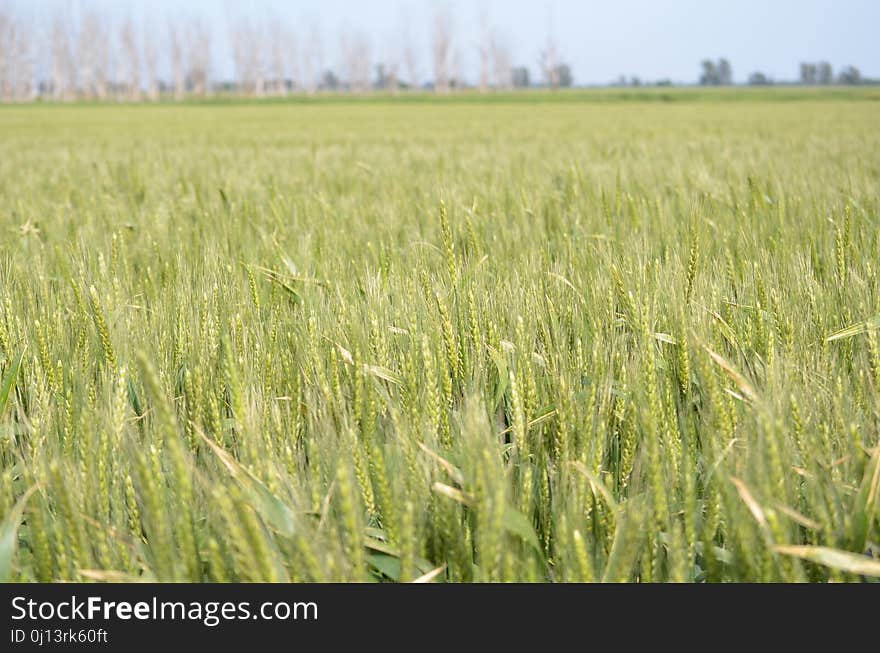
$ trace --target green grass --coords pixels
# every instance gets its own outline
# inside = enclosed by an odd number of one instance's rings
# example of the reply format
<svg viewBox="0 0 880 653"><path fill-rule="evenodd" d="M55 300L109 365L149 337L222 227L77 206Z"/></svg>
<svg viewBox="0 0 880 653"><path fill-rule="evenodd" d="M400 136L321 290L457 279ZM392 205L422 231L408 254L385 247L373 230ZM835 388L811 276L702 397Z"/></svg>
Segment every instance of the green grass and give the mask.
<svg viewBox="0 0 880 653"><path fill-rule="evenodd" d="M796 101L764 92L732 102L572 102L541 96L539 102L363 102L162 106L3 107L0 120L0 575L12 580L319 581L411 580L437 569L433 581L833 581L878 577L880 529L880 306L880 133L875 103L812 92Z"/></svg>
<svg viewBox="0 0 880 653"><path fill-rule="evenodd" d="M558 89L553 92L541 89L521 89L483 93L475 89L465 89L443 94L423 90L391 92L373 91L361 94L355 93L322 91L312 94L299 93L278 97L248 98L222 91L206 98L189 97L182 102L186 106L237 105L266 105L385 104L430 104L434 105L461 104L529 104L655 102L671 103L776 101L783 102L818 101L880 101L880 85L871 83L861 86L812 86L790 85L743 87L715 87L693 86L660 87L654 86L630 87L594 87ZM181 101L176 101L170 96L165 96L156 104L181 107ZM66 104L56 104L44 99L39 101L42 106L66 108ZM80 106L107 106L106 102L83 102ZM157 106L147 102L146 107Z"/></svg>

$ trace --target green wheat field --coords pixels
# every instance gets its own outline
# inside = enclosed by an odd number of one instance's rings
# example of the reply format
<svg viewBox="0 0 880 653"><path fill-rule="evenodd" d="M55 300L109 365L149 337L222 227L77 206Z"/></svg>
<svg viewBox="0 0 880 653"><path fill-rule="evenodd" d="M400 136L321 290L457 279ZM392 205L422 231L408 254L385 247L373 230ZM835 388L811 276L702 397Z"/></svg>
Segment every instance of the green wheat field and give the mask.
<svg viewBox="0 0 880 653"><path fill-rule="evenodd" d="M876 580L880 572L880 110L877 91L738 94L665 90L662 94L531 95L440 101L359 100L135 106L25 106L0 109L0 581L49 581L811 582Z"/></svg>

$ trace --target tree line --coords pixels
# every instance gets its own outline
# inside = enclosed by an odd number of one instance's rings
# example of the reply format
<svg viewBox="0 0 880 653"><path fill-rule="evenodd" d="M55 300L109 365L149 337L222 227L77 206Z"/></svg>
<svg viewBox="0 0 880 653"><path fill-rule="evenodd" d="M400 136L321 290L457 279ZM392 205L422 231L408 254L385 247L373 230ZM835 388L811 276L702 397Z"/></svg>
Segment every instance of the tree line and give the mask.
<svg viewBox="0 0 880 653"><path fill-rule="evenodd" d="M845 85L854 85L869 81L863 79L858 68L850 65L840 69L835 77L834 70L831 64L825 60L820 62L801 62L799 69L799 76L798 83L809 86L838 84ZM708 58L701 63L701 74L699 80L700 85L733 85L733 71L730 63L725 57L714 61ZM747 84L754 86L771 85L775 82L771 77L760 71L755 71L748 76Z"/></svg>
<svg viewBox="0 0 880 653"><path fill-rule="evenodd" d="M215 34L211 25L199 17L136 24L132 18L111 19L90 8L76 16L62 11L37 23L0 6L0 102L93 100L144 101L206 97L218 93L261 97L325 91L364 92L374 90L393 92L416 89L445 93L465 87L484 91L538 86L556 88L574 85L572 67L564 61L553 38L549 36L535 59L540 76L533 80L530 66L516 63L506 38L481 15L476 43L462 43L450 12L439 7L431 18L426 62L405 23L377 53L363 32L342 32L335 44L327 44L316 26L297 32L275 15L260 21L242 16L231 21L228 37L233 74L221 74L214 59ZM800 83L809 85L866 83L857 68L849 65L836 73L827 61L800 65ZM702 60L698 84L719 87L733 84L733 68L726 58ZM749 85L771 85L774 80L759 71L748 76ZM477 64L467 82L463 61L468 50ZM640 78L620 78L616 85L642 85ZM327 51L335 51L335 66L328 63ZM673 85L666 79L657 85Z"/></svg>
<svg viewBox="0 0 880 653"><path fill-rule="evenodd" d="M410 89L429 89L441 94L467 86L484 91L537 85L555 88L573 85L572 68L561 60L555 41L550 37L535 59L541 78L532 79L529 66L514 64L512 52L503 36L482 16L477 44L460 44L451 13L439 7L431 18L428 60L424 61L406 26L396 36L401 42L386 45L377 57L369 38L358 32L342 32L336 44L326 44L317 26L296 32L275 15L260 21L241 16L231 21L228 37L232 58L232 75L220 73L213 56L216 34L204 19L196 17L137 25L130 16L114 20L88 9L78 17L61 11L48 19L48 24L38 24L0 6L0 100L8 102L40 99L63 101L80 99L137 101L164 98L206 97L219 92L261 97L314 92L321 90L359 92L378 89L393 92ZM478 65L475 84L466 83L463 67L464 47L474 48ZM327 54L335 46L336 67L329 65Z"/></svg>
<svg viewBox="0 0 880 653"><path fill-rule="evenodd" d="M747 77L746 84L750 86L765 86L777 84L797 84L810 86L876 84L880 81L863 77L859 69L851 65L845 66L835 73L834 69L828 61L819 62L801 62L799 69L799 77L793 81L775 81L768 75L760 71L753 72ZM701 60L697 83L701 86L735 86L732 63L728 59L720 58L716 60L708 59ZM673 82L667 78L652 82L646 82L636 76L629 77L622 75L610 85L614 86L624 86L637 87L646 85L661 86L674 86Z"/></svg>

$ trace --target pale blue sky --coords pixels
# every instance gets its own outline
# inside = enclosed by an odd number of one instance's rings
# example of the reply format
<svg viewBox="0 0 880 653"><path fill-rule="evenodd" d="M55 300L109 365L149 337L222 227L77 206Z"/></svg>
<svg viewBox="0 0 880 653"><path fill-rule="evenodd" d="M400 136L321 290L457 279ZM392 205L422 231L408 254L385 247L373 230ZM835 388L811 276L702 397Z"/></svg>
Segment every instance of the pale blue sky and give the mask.
<svg viewBox="0 0 880 653"><path fill-rule="evenodd" d="M476 0L468 1L402 0L249 0L245 2L229 0L4 0L42 24L56 9L82 14L83 8L94 7L117 19L126 15L164 27L166 17L201 16L213 27L214 77L228 76L232 71L228 22L242 15L257 20L280 20L304 37L316 27L320 30L326 64L335 65L342 31L358 32L369 38L374 62L388 56L402 45L400 34L407 29L418 50L419 66L425 78L430 77L430 26L436 7L447 7L455 23L456 42L466 79L476 79L480 15L484 12L512 52L514 64L530 66L535 76L539 52L551 32L563 60L571 64L577 84L605 84L623 74L649 80L668 78L680 82L695 82L701 58L725 56L732 62L735 80L743 81L757 69L778 80L797 78L799 61L829 60L836 71L848 63L860 68L863 76L880 78L880 0L740 0L734 3L707 0Z"/></svg>

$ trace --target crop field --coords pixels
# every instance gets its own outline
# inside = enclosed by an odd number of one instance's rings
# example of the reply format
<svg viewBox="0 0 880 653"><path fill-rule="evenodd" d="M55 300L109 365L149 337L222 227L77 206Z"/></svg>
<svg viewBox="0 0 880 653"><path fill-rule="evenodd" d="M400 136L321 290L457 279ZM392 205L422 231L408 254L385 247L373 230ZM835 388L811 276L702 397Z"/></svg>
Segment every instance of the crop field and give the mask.
<svg viewBox="0 0 880 653"><path fill-rule="evenodd" d="M250 581L611 582L858 581L880 577L880 102L868 90L785 96L671 95L673 102L651 97L500 98L493 102L372 100L171 105L0 107L0 581Z"/></svg>

